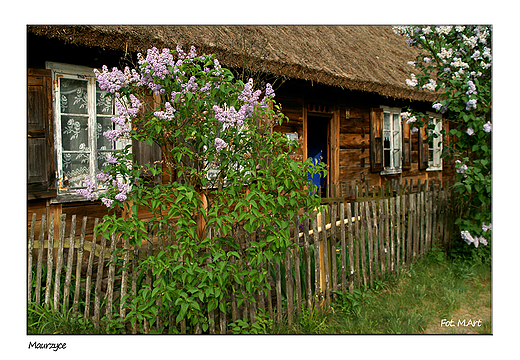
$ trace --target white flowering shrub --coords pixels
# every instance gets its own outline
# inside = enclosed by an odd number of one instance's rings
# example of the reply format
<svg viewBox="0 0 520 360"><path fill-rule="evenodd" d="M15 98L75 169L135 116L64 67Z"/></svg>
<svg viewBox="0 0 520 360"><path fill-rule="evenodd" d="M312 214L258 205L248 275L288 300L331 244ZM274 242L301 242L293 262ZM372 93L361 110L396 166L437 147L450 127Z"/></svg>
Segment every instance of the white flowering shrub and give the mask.
<svg viewBox="0 0 520 360"><path fill-rule="evenodd" d="M432 108L451 121L449 133L452 140L444 143L444 159L455 159L457 181L455 186L460 202L464 205L456 224L460 230L460 239L476 248L480 244L487 245L491 239L491 136L492 129L491 76L492 59L491 44L491 26L396 26L393 31L406 37L406 43L424 50L415 60L407 63L416 70L406 82L407 85L418 90L436 91L442 94L442 100L433 104ZM418 120L413 122L415 126L429 126L421 120L426 116L421 113L413 113ZM413 119L412 114L408 114L408 119Z"/></svg>

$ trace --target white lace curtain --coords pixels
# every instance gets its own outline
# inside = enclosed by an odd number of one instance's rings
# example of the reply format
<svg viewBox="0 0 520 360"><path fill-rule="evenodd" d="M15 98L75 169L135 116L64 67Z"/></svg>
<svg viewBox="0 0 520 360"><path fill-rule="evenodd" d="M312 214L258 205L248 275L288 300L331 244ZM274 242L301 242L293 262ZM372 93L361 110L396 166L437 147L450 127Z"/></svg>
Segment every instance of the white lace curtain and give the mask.
<svg viewBox="0 0 520 360"><path fill-rule="evenodd" d="M90 146L93 140L89 137L89 117L94 110L93 106L89 106L88 95L88 81L81 79L60 78L60 85L61 136L62 140L62 169L64 177L64 187L72 188L85 186L83 181L86 176L90 176L90 163L92 155ZM95 136L97 167L97 171L102 171L106 164L106 160L111 150L114 150L114 144L103 136L103 132L112 129L114 125L110 118L114 113L113 101L106 92L97 88L95 109L96 115L95 134L90 134L90 136Z"/></svg>

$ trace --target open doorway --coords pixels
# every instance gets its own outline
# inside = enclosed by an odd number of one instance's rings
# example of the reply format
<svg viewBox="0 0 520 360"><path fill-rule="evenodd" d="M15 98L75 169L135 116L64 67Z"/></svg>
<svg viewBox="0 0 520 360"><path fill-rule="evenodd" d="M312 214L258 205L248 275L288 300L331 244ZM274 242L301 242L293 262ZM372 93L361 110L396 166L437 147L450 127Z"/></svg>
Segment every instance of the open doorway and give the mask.
<svg viewBox="0 0 520 360"><path fill-rule="evenodd" d="M307 156L314 159L315 163L323 163L327 164L327 171L330 157L330 129L331 115L321 115L307 114ZM312 184L322 188L320 196L324 196L327 182L327 176L323 176L323 174L315 174L312 178L309 173L309 178L312 182Z"/></svg>

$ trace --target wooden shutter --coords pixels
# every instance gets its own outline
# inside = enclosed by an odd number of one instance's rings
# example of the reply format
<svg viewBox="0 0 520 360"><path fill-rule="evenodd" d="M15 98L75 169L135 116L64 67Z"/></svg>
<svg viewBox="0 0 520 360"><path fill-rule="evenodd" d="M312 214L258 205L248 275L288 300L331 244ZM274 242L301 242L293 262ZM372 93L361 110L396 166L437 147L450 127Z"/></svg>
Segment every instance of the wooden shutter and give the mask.
<svg viewBox="0 0 520 360"><path fill-rule="evenodd" d="M57 196L56 183L56 176L54 154L53 127L52 100L52 75L51 70L43 69L28 69L27 119L27 132L28 136L27 145L27 179L28 199L47 198Z"/></svg>
<svg viewBox="0 0 520 360"><path fill-rule="evenodd" d="M411 170L411 151L412 145L411 138L411 132L410 125L404 121L402 127L402 170Z"/></svg>
<svg viewBox="0 0 520 360"><path fill-rule="evenodd" d="M383 109L379 108L371 108L370 115L370 164L372 172L379 172L383 170L383 145L382 141L383 121Z"/></svg>
<svg viewBox="0 0 520 360"><path fill-rule="evenodd" d="M424 170L428 168L428 159L429 145L427 140L428 138L428 130L426 125L420 128L418 132L419 140L418 138L419 156L419 170ZM427 124L428 119L426 118L421 119Z"/></svg>

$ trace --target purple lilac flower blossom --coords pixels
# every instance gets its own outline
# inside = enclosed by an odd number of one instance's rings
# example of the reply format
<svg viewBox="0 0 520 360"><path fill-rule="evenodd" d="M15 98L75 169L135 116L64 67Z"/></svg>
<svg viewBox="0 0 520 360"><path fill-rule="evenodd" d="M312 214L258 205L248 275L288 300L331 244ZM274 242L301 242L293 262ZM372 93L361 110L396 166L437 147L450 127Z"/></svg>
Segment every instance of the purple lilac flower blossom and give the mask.
<svg viewBox="0 0 520 360"><path fill-rule="evenodd" d="M188 56L190 59L194 59L196 56L197 58L196 49L194 46L191 46L190 51L188 55Z"/></svg>
<svg viewBox="0 0 520 360"><path fill-rule="evenodd" d="M117 158L113 157L110 154L107 158L107 160L110 164L114 164L118 163L118 162Z"/></svg>
<svg viewBox="0 0 520 360"><path fill-rule="evenodd" d="M88 199L89 200L94 200L95 196L94 192L95 186L94 182L88 177L85 177L84 180L86 187L85 189L80 189L76 190L76 193L81 195Z"/></svg>
<svg viewBox="0 0 520 360"><path fill-rule="evenodd" d="M492 131L492 125L490 121L487 122L487 123L483 125L483 130L488 133Z"/></svg>
<svg viewBox="0 0 520 360"><path fill-rule="evenodd" d="M124 71L119 70L115 66L110 72L107 66L103 64L101 72L94 68L94 73L97 79L98 84L101 89L106 91L110 93L117 93L121 88L126 86L132 83L138 83L142 80L140 76L135 69L130 70L129 67L125 67Z"/></svg>
<svg viewBox="0 0 520 360"><path fill-rule="evenodd" d="M468 127L467 131L466 132L468 135L473 136L475 133L473 128L472 127Z"/></svg>
<svg viewBox="0 0 520 360"><path fill-rule="evenodd" d="M440 111L443 105L440 103L435 103L437 104L433 104L432 107L433 108L437 111Z"/></svg>
<svg viewBox="0 0 520 360"><path fill-rule="evenodd" d="M228 145L225 141L219 138L217 138L216 137L215 142L216 151L219 152L225 147Z"/></svg>
<svg viewBox="0 0 520 360"><path fill-rule="evenodd" d="M110 207L114 201L115 200L104 198L106 197L102 197L101 200L106 207L109 208L110 208Z"/></svg>
<svg viewBox="0 0 520 360"><path fill-rule="evenodd" d="M96 178L101 181L106 181L111 179L112 177L113 176L108 173L103 172L96 174Z"/></svg>
<svg viewBox="0 0 520 360"><path fill-rule="evenodd" d="M163 120L167 120L170 121L174 118L174 114L176 111L169 102L165 102L165 111L158 111L154 112L154 116L155 116Z"/></svg>

